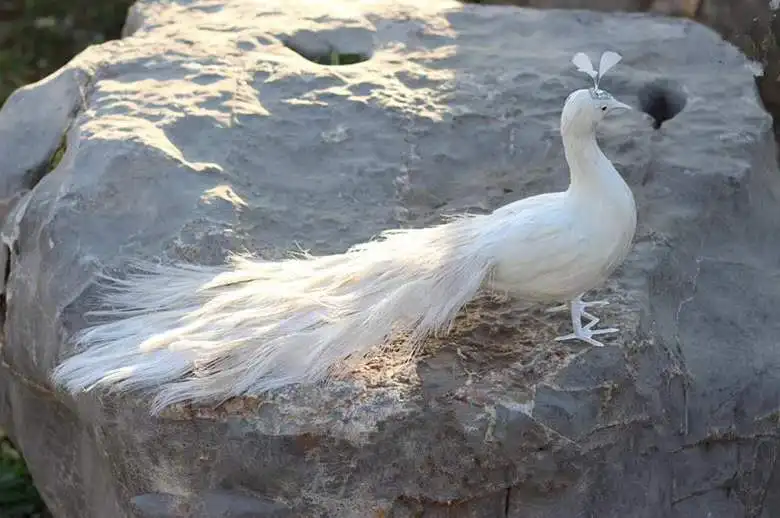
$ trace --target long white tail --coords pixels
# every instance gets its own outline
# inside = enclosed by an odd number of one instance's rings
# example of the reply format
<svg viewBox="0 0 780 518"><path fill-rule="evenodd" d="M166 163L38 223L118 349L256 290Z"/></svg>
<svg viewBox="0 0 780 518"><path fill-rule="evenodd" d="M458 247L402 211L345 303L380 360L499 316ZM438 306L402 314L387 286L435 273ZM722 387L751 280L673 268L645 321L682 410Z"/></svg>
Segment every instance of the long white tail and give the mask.
<svg viewBox="0 0 780 518"><path fill-rule="evenodd" d="M108 309L96 312L109 321L86 329L74 337L79 353L65 360L53 373L53 381L73 393L102 386L118 392L138 390L154 393L153 414L176 402L221 401L236 395L257 393L294 383L323 381L335 365L344 360L361 358L374 348L403 336L411 354L425 337L448 329L459 310L476 295L495 263L490 252L500 225L490 216L466 216L430 228L385 231L380 238L351 248L345 254L317 257L303 255L279 262L264 262L236 256L224 267L144 265L142 272L122 280L106 277L112 286L104 298Z"/></svg>

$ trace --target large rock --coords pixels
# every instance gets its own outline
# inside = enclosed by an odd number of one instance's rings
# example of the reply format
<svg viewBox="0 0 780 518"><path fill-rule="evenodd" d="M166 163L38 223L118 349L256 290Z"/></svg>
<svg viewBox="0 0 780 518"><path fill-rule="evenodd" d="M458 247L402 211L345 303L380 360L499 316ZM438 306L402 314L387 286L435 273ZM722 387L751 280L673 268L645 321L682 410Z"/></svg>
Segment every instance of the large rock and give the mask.
<svg viewBox="0 0 780 518"><path fill-rule="evenodd" d="M780 265L777 244L780 188L770 118L761 108L745 58L709 30L687 21L623 15L460 5L446 1L314 2L270 0L151 2L136 4L126 27L127 39L91 48L51 78L16 92L0 113L0 198L9 210L3 229L7 265L5 333L0 381L0 419L24 452L36 481L56 517L496 517L769 518L780 514L777 422L780 418ZM53 391L46 378L54 365L72 352L69 339L94 301L94 272L100 267L123 269L126 258L141 256L218 263L229 249L251 249L273 258L298 245L320 253L340 251L389 227L430 224L448 212L487 210L528 195L565 187L568 180L557 127L564 96L588 83L569 63L575 51L599 53L609 47L626 56L603 85L620 98L653 113L657 121L640 111L603 125L601 142L636 192L641 215L637 243L630 259L603 291L616 302L602 313L606 323L620 325L623 333L603 349L551 340L569 325L565 316L522 314L509 302L484 299L472 304L450 337L434 343L411 365L389 354L332 386L284 390L264 397L235 400L218 409L174 408L162 418L150 418L146 401L92 394L74 400ZM54 170L46 171L66 127L67 150ZM355 65L323 66L336 56Z"/></svg>

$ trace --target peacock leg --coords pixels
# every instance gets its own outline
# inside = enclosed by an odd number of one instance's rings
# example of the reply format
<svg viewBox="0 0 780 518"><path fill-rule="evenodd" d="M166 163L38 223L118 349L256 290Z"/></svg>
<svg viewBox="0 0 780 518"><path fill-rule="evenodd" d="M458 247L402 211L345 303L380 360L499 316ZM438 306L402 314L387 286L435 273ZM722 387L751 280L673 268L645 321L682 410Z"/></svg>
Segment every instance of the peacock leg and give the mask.
<svg viewBox="0 0 780 518"><path fill-rule="evenodd" d="M565 311L570 309L572 303L575 302L581 305L583 309L590 307L602 307L608 305L609 301L605 299L603 300L591 301L587 302L581 300L585 293L582 293L575 298L570 302L549 308L544 312L549 313L553 313ZM584 311L583 310L582 315L591 320L596 319L594 320L599 320L591 314Z"/></svg>
<svg viewBox="0 0 780 518"><path fill-rule="evenodd" d="M585 310L588 307L608 305L608 301L604 300L586 302L581 300L584 294L581 294L573 299L567 304L551 308L546 312L557 312L568 307L570 309L573 328L573 333L555 338L556 341L563 341L567 340L578 339L595 346L604 346L604 344L593 338L593 336L618 332L617 328L610 328L594 330L593 328L599 321L599 319ZM583 326L582 321L584 316L589 322Z"/></svg>

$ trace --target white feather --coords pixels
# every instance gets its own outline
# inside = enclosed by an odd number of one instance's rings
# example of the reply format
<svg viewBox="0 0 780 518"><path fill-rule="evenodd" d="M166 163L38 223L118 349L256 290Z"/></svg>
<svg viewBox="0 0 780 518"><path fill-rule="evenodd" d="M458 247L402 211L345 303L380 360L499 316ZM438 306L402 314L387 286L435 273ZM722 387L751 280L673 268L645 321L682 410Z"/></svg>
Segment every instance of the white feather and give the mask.
<svg viewBox="0 0 780 518"><path fill-rule="evenodd" d="M621 61L622 57L621 55L615 52L611 51L607 51L602 54L600 61L598 75L598 81L600 81L608 71Z"/></svg>
<svg viewBox="0 0 780 518"><path fill-rule="evenodd" d="M590 76L595 81L597 77L597 73L593 66L592 62L588 56L584 53L580 52L575 55L572 60L572 63L576 66L578 70Z"/></svg>
<svg viewBox="0 0 780 518"><path fill-rule="evenodd" d="M153 389L157 393L152 410L156 412L173 403L190 399L220 401L239 394L260 392L293 383L323 381L332 367L346 358L359 359L375 347L388 343L388 338L403 336L410 356L427 335L447 330L454 317L481 287L494 262L489 234L499 232L500 219L483 215L456 218L445 224L429 228L386 231L381 239L357 245L345 254L319 257L303 256L279 262L264 262L236 256L229 267L167 266L138 263L133 267L142 271L123 280L105 277L110 289L103 299L109 309L92 313L115 321L88 328L73 338L77 346L85 351L64 361L53 373L53 379L73 393L102 385L120 391Z"/></svg>

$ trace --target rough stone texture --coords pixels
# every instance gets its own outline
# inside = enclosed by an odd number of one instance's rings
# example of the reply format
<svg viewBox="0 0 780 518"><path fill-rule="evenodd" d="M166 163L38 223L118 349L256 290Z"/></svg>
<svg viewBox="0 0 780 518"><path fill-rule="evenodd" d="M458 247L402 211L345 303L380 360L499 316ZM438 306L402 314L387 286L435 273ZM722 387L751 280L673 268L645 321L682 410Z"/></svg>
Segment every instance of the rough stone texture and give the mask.
<svg viewBox="0 0 780 518"><path fill-rule="evenodd" d="M745 58L711 31L690 22L637 15L469 6L444 1L324 2L195 0L139 3L131 13L124 40L89 49L52 78L17 92L0 113L2 192L7 205L31 188L4 223L3 236L10 258L0 385L0 423L21 447L45 499L57 518L156 517L431 517L768 518L780 515L780 466L777 462L780 389L780 262L777 251L780 187L770 118L761 107ZM429 224L450 211L486 210L532 194L565 187L567 178L557 126L564 96L587 83L569 62L576 50L598 51L618 49L625 58L603 85L628 103L686 95L686 108L656 131L641 110L602 126L603 147L636 191L641 223L632 257L603 291L616 302L602 316L624 331L605 349L551 341L569 325L565 317L520 313L507 302L485 299L472 303L451 337L434 342L412 366L392 356L375 360L334 386L292 389L263 397L231 401L219 409L176 408L160 419L149 418L145 401L90 395L74 400L51 391L46 375L70 350L67 338L83 324L97 265L121 268L125 260L139 255L216 262L230 249L251 248L271 258L298 244L317 252L337 252L388 227ZM371 58L357 65L330 67L313 64L288 46L314 58L336 52ZM68 126L67 152L54 170L40 178L61 130Z"/></svg>
<svg viewBox="0 0 780 518"><path fill-rule="evenodd" d="M725 5L733 7L744 3L755 4L758 0L462 0L467 3L502 5L513 5L523 7L528 7L548 9L585 9L599 11L630 11L634 12L647 11L669 15L682 16L693 18L699 13L703 6L712 6L721 7ZM769 8L765 1L763 7L765 11Z"/></svg>
<svg viewBox="0 0 780 518"><path fill-rule="evenodd" d="M465 3L473 3L487 5L513 5L521 7L527 7L547 9L586 9L600 11L641 11L647 9L654 1L665 1L663 0L465 0Z"/></svg>
<svg viewBox="0 0 780 518"><path fill-rule="evenodd" d="M463 0L480 4L503 4L550 9L586 9L600 11L620 11L660 13L665 15L682 16L698 21L714 29L723 37L735 45L755 62L760 95L766 107L775 118L775 130L780 138L780 82L780 19L777 15L780 4L779 0Z"/></svg>

